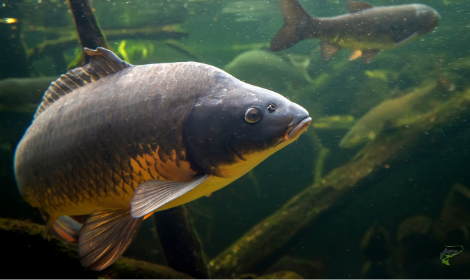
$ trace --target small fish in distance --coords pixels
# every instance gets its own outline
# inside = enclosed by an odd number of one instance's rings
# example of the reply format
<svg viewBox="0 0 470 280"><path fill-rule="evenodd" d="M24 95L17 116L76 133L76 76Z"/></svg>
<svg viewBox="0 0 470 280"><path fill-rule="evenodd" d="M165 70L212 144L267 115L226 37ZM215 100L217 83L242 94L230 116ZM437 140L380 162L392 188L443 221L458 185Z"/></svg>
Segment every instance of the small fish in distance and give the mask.
<svg viewBox="0 0 470 280"><path fill-rule="evenodd" d="M374 140L381 131L387 121L396 121L412 109L415 104L421 101L423 97L430 93L437 85L437 81L425 81L422 85L416 88L409 93L398 98L393 98L385 100L373 108L361 117L340 141L339 146L342 148L351 148Z"/></svg>
<svg viewBox="0 0 470 280"><path fill-rule="evenodd" d="M311 16L304 10L298 0L281 0L280 5L285 24L271 41L270 50L274 52L286 49L305 39L316 38L321 40L321 51L323 59L328 59L335 55L341 48L348 48L354 50L350 58L352 60L362 56L364 62L369 63L373 61L380 50L392 49L407 43L433 30L439 24L440 16L437 11L427 5L419 4L412 4L392 6L375 7L365 2L359 1L347 2L349 13L344 15L322 18Z"/></svg>

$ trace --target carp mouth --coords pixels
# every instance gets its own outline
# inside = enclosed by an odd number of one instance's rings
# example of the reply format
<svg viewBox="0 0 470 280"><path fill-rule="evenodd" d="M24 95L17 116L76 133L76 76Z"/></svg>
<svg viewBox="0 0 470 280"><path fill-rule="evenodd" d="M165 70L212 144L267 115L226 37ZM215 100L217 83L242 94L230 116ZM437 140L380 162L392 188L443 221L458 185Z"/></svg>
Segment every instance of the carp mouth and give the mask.
<svg viewBox="0 0 470 280"><path fill-rule="evenodd" d="M288 140L293 139L297 137L301 134L307 131L312 119L311 117L307 117L303 119L298 123L293 125L288 129Z"/></svg>

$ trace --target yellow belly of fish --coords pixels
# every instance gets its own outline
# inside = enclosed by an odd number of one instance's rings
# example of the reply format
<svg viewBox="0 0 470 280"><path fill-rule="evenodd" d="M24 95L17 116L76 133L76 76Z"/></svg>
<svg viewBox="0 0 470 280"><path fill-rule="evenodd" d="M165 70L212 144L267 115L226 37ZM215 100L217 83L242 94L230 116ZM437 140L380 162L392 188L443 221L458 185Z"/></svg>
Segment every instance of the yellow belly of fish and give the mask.
<svg viewBox="0 0 470 280"><path fill-rule="evenodd" d="M65 215L74 216L91 214L94 210L109 209L123 209L130 208L130 204L133 196L133 191L130 191L131 195L115 196L110 196L97 199L93 199L80 203L73 207L58 212L50 213L51 215L56 217ZM166 204L157 210L158 211L164 210L182 205L204 196L208 195L226 186L239 178L232 178L228 179L212 176L211 176L193 190Z"/></svg>
<svg viewBox="0 0 470 280"><path fill-rule="evenodd" d="M142 183L152 179L187 182L193 180L195 173L190 167L189 162L180 160L177 162L176 152L172 151L164 162L158 155L158 148L150 154L146 154L140 155L130 160L131 174L132 182L128 184L123 183L118 194L114 193L101 193L97 195L90 196L84 192L85 199L81 202L75 203L66 198L63 206L51 211L48 209L43 209L53 216L72 215L84 215L89 214L96 210L105 209L121 209L130 208L130 203L134 194L134 190L131 185L137 186ZM30 203L34 206L38 203Z"/></svg>
<svg viewBox="0 0 470 280"><path fill-rule="evenodd" d="M270 149L260 152L243 155L245 159L229 165L220 166L219 169L222 177L211 176L194 189L182 196L166 204L156 211L160 211L181 205L210 194L226 186L247 173L263 161L272 154L290 144L293 140L285 141L275 148Z"/></svg>
<svg viewBox="0 0 470 280"><path fill-rule="evenodd" d="M379 50L392 49L397 47L398 46L394 43L383 43L386 41L377 40L376 42L358 41L352 38L334 37L336 38L329 38L327 41L333 44L335 44L343 48L346 48L356 50L369 50L367 49Z"/></svg>
<svg viewBox="0 0 470 280"><path fill-rule="evenodd" d="M262 152L243 155L246 160L241 160L236 163L224 166L220 166L222 177L211 176L194 189L159 208L157 211L168 209L174 207L190 202L203 196L206 196L226 186L239 178L255 167L265 159L277 151L291 143L294 139L283 142L275 148L266 150ZM165 163L159 159L157 150L151 154L145 154L130 160L133 174L133 178L139 178L139 181L134 180L134 185L136 186L151 179L155 179L186 182L193 180L195 173L190 167L189 163L185 161L179 161L179 167L176 163L176 155L175 151ZM84 202L77 204L70 202L67 208L50 214L57 217L64 215L84 215L89 214L96 210L107 209L125 209L129 208L134 192L130 185L124 185L125 191L119 195L109 195L102 197L88 197Z"/></svg>

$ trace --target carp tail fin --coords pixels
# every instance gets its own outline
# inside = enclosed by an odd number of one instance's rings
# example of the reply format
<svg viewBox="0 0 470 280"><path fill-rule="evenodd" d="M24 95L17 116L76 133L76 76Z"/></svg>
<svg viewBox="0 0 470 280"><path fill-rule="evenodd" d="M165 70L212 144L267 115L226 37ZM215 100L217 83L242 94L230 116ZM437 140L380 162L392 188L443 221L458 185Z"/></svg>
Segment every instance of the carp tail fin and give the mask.
<svg viewBox="0 0 470 280"><path fill-rule="evenodd" d="M271 41L270 48L271 52L277 52L291 47L303 39L303 35L301 30L299 30L299 26L302 26L306 24L311 21L312 17L305 11L301 5L298 0L281 0L280 5L281 11L283 15L284 21L284 25Z"/></svg>
<svg viewBox="0 0 470 280"><path fill-rule="evenodd" d="M117 210L95 210L88 218L81 229L79 234L78 249L81 264L84 266L96 271L103 270L115 262L117 258L123 254L135 237L141 225L144 218L133 218L130 213L130 209L121 209Z"/></svg>

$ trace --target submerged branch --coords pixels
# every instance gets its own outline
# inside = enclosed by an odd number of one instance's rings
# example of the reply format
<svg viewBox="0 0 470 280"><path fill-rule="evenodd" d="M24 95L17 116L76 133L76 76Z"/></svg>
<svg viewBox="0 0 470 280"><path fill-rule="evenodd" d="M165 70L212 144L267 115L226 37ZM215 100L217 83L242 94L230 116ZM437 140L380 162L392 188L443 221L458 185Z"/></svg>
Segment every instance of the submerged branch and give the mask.
<svg viewBox="0 0 470 280"><path fill-rule="evenodd" d="M314 184L320 185L322 180L324 163L325 163L327 156L329 152L329 149L323 146L314 129L310 129L311 132L309 134L311 137L317 152L317 155L315 159L314 170Z"/></svg>
<svg viewBox="0 0 470 280"><path fill-rule="evenodd" d="M0 238L4 243L1 252L3 256L2 261L3 272L7 277L16 278L104 278L165 278L178 279L191 277L185 274L164 266L136 260L124 257L120 257L115 263L108 268L102 271L92 271L81 266L78 257L76 246L66 244L59 240L54 238L48 241L43 238L44 230L44 226L26 221L22 221L4 218L0 218Z"/></svg>
<svg viewBox="0 0 470 280"><path fill-rule="evenodd" d="M360 151L354 160L333 170L323 178L321 184L317 183L310 186L289 200L277 211L256 225L238 240L209 263L213 276L217 278L228 277L235 277L241 274L249 272L252 267L284 245L288 241L301 229L313 220L323 211L329 208L344 194L365 178L380 170L387 164L409 151L419 139L455 122L460 118L468 114L470 107L470 89L462 94L453 98L436 109L425 115L417 122L407 127L401 127L394 130L384 132Z"/></svg>
<svg viewBox="0 0 470 280"><path fill-rule="evenodd" d="M75 67L84 65L88 62L84 52L83 53L83 48L95 49L99 47L110 49L109 45L104 34L101 29L88 0L69 0L69 5L72 12L76 29L81 46L82 51L79 59L77 58L75 62L71 66Z"/></svg>
<svg viewBox="0 0 470 280"><path fill-rule="evenodd" d="M103 33L95 16L88 0L69 0L70 9L73 15L76 28L78 35L82 48L85 47L92 49L96 49L97 47L101 47L109 49L109 46L106 40L106 37Z"/></svg>
<svg viewBox="0 0 470 280"><path fill-rule="evenodd" d="M185 206L181 205L167 210L154 213L154 219L156 230L158 234L162 249L163 249L168 266L174 269L188 274L196 278L209 278L209 272L207 268L201 243L196 230L192 223L190 215Z"/></svg>

